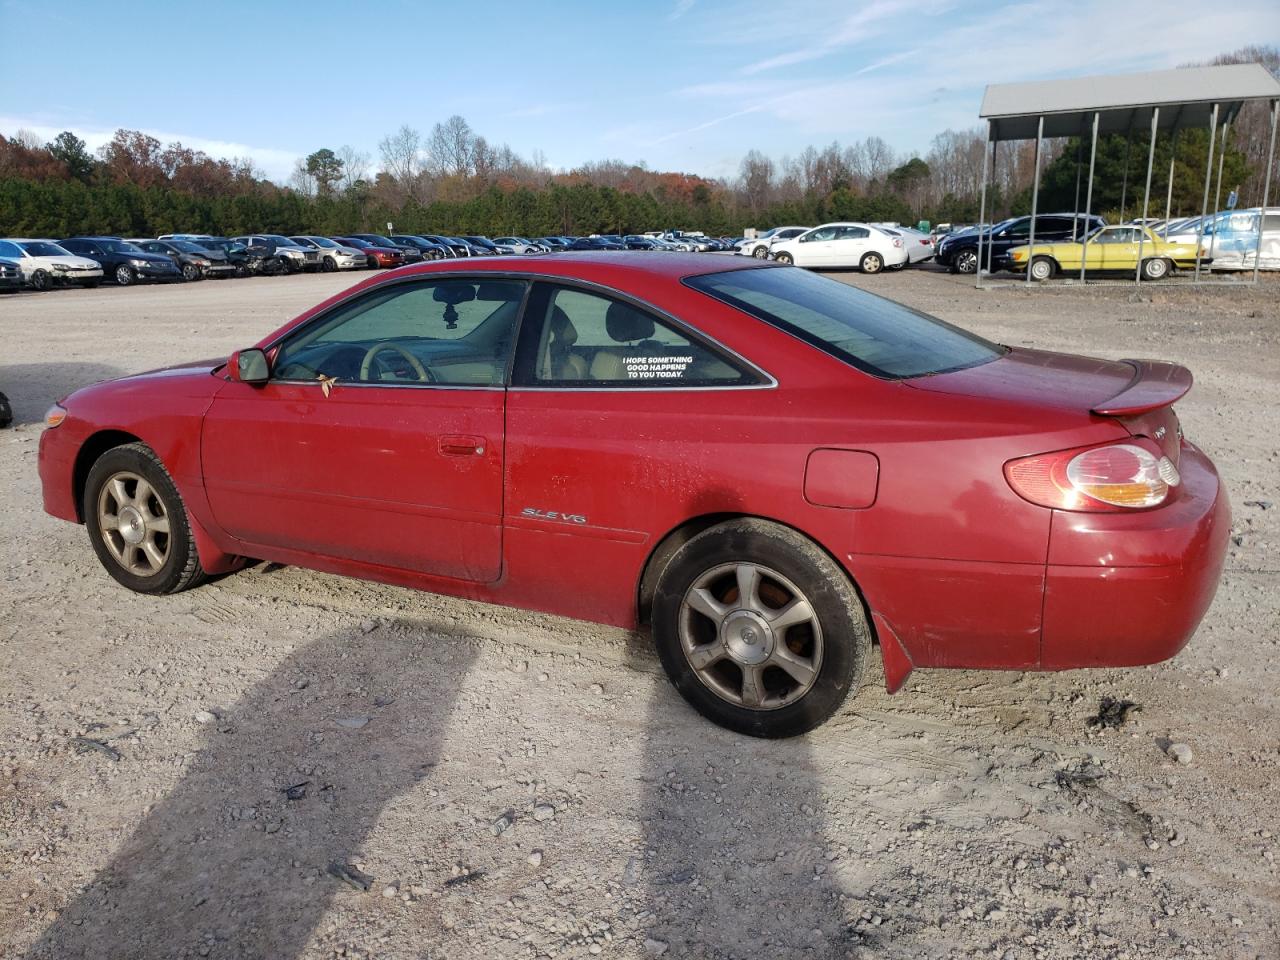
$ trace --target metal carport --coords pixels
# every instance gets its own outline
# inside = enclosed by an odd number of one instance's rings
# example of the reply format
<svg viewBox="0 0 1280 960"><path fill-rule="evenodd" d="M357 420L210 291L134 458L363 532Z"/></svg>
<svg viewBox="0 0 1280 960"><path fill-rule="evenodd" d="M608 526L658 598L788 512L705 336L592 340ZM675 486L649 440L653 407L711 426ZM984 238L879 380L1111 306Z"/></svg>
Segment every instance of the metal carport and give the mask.
<svg viewBox="0 0 1280 960"><path fill-rule="evenodd" d="M1220 201L1222 168L1228 130L1246 101L1270 100L1270 133L1253 276L1256 283L1275 146L1280 97L1280 82L1259 63L1168 70L1125 75L1098 76L987 86L979 116L987 121L987 146L984 150L979 220L977 286L983 285L983 224L985 220L988 179L998 142L1034 139L1036 143L1029 245L1034 245L1044 138L1091 137L1089 168L1084 210L1076 213L1091 214L1095 159L1099 134L1131 133L1148 126L1151 134L1142 211L1144 220L1148 214L1156 140L1161 132L1176 138L1179 130L1209 127L1209 143L1199 235L1201 243L1209 204L1215 146L1219 144L1216 210ZM1143 234L1139 235L1139 264L1135 272L1135 283L1141 279ZM1077 209L1082 159L1077 158ZM1200 258L1197 254L1194 280L1200 281ZM1031 283L1031 260L1029 256L1025 282ZM1083 256L1079 281L1086 282ZM1172 158L1169 197L1172 193Z"/></svg>

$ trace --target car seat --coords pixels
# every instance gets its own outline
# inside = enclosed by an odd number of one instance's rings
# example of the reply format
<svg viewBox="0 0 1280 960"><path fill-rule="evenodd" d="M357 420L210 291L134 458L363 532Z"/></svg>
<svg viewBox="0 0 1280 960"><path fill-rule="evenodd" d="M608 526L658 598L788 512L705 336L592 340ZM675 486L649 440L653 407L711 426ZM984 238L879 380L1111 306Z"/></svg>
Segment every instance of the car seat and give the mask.
<svg viewBox="0 0 1280 960"><path fill-rule="evenodd" d="M614 381L628 379L626 360L643 355L643 351L650 346L659 347L660 345L647 343L655 334L655 324L651 317L621 302L612 302L606 313L606 331L611 340L621 344L627 344L627 348L605 347L598 349L590 364L590 379L598 381Z"/></svg>
<svg viewBox="0 0 1280 960"><path fill-rule="evenodd" d="M539 380L560 381L584 380L589 368L584 358L572 351L580 335L565 311L559 307L553 307L548 326L546 347L543 352L543 358L538 374Z"/></svg>

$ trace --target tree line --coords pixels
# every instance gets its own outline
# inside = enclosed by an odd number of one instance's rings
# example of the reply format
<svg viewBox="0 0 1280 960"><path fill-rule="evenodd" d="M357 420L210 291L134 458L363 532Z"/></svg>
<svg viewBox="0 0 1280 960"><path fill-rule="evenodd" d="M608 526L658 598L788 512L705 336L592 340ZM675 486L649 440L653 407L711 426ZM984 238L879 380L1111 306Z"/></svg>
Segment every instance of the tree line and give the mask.
<svg viewBox="0 0 1280 960"><path fill-rule="evenodd" d="M94 154L70 131L44 144L27 132L0 138L0 235L65 236L84 232L136 236L181 231L234 235L251 231L334 234L382 231L390 221L397 231L505 235L619 233L661 228L700 229L718 235L738 235L746 228L833 220L971 222L978 220L986 132L980 128L940 132L923 155L900 155L880 137L816 147L776 160L755 148L744 154L736 178L714 179L615 160L593 161L567 171L552 171L540 153L526 157L477 133L462 116L452 116L423 133L407 124L379 141L377 159L351 146L323 147L299 160L287 184L272 183L249 159L216 157L136 131L120 130ZM1109 137L1099 142L1092 210L1112 219L1138 214L1148 151L1147 132ZM1199 211L1208 145L1204 130L1182 133L1175 149L1166 136L1157 141L1152 215L1162 215L1173 159L1172 213ZM1223 191L1240 188L1242 206L1260 202L1268 125L1264 104L1249 104L1233 125L1223 158ZM1029 212L1035 164L1034 143L1001 143L990 157L987 219ZM1046 142L1042 155L1040 210L1082 209L1083 189L1077 194L1077 159L1087 160L1088 146L1073 139ZM1249 48L1217 58L1216 63L1259 61L1280 75L1280 50Z"/></svg>

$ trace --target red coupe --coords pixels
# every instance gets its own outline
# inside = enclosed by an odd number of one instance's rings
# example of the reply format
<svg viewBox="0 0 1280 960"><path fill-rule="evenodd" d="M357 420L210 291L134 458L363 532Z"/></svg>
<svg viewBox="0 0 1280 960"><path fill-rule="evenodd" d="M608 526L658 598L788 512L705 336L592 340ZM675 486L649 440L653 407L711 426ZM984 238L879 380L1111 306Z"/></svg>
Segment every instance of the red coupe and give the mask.
<svg viewBox="0 0 1280 960"><path fill-rule="evenodd" d="M227 361L207 361L88 386L51 409L39 450L46 511L87 526L92 546L113 578L139 592L173 593L258 558L628 627L648 622L663 665L683 697L714 722L757 736L795 735L824 722L859 683L877 641L891 691L916 667L1052 669L1149 664L1177 654L1211 604L1231 527L1227 496L1210 459L1184 438L1171 405L1192 385L1184 367L1145 360L1109 361L1001 346L908 308L808 271L750 260L674 254L610 253L435 262L370 279L317 306Z"/></svg>

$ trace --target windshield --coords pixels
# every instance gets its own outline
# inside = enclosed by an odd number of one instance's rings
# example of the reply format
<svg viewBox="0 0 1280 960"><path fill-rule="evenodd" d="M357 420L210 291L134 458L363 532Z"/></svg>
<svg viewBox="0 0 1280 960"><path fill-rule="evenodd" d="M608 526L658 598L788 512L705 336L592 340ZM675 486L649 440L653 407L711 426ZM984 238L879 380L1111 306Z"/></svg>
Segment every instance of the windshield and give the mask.
<svg viewBox="0 0 1280 960"><path fill-rule="evenodd" d="M877 376L898 379L939 373L984 364L1003 355L1005 348L902 305L841 282L793 268L764 267L689 277L685 284L775 326L856 367Z"/></svg>
<svg viewBox="0 0 1280 960"><path fill-rule="evenodd" d="M171 241L172 246L182 252L201 254L206 251L193 242L189 241Z"/></svg>
<svg viewBox="0 0 1280 960"><path fill-rule="evenodd" d="M73 256L70 252L55 243L44 241L28 241L17 244L30 255L40 257Z"/></svg>
<svg viewBox="0 0 1280 960"><path fill-rule="evenodd" d="M373 244L358 238L347 238L344 242L359 249L365 249L373 246Z"/></svg>
<svg viewBox="0 0 1280 960"><path fill-rule="evenodd" d="M278 246L289 247L299 247L299 245L284 236L264 234L264 238L273 242Z"/></svg>
<svg viewBox="0 0 1280 960"><path fill-rule="evenodd" d="M482 247L487 249L493 247L492 242L484 238L478 237L468 236L464 238L473 245Z"/></svg>
<svg viewBox="0 0 1280 960"><path fill-rule="evenodd" d="M108 240L100 241L100 246L106 251L110 253L138 254L143 252L137 246L126 241Z"/></svg>
<svg viewBox="0 0 1280 960"><path fill-rule="evenodd" d="M368 235L370 243L373 245L394 249L398 245L389 239L380 235Z"/></svg>
<svg viewBox="0 0 1280 960"><path fill-rule="evenodd" d="M306 239L317 246L325 248L335 248L339 245L332 240L322 237L306 237Z"/></svg>

